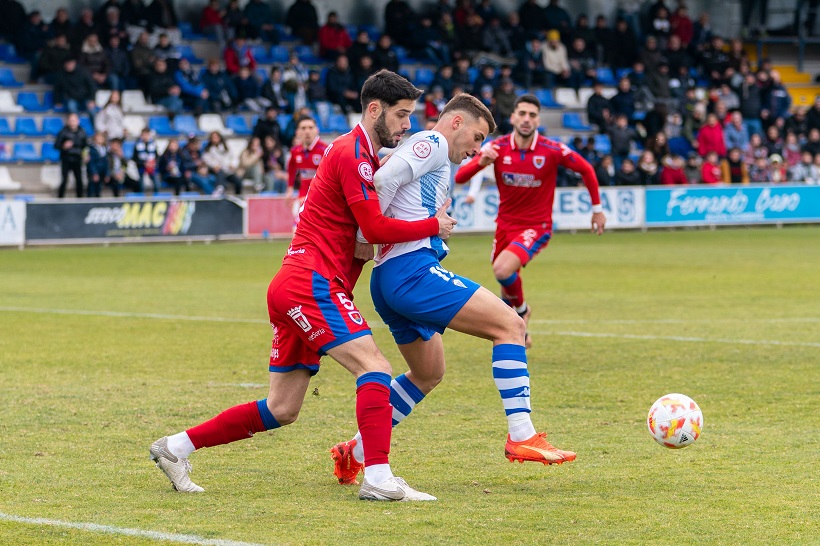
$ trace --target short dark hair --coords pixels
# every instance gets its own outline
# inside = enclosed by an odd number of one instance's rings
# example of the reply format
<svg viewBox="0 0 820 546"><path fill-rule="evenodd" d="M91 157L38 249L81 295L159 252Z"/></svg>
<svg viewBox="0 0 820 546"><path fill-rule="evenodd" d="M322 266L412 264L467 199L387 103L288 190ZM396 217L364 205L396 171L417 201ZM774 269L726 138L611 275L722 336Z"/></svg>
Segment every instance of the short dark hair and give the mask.
<svg viewBox="0 0 820 546"><path fill-rule="evenodd" d="M318 125L314 117L305 115L301 115L296 121L295 127L298 128L300 124L304 121L309 121L313 123Z"/></svg>
<svg viewBox="0 0 820 546"><path fill-rule="evenodd" d="M493 133L496 129L496 124L490 111L478 98L466 93L460 93L453 97L445 106L441 112L440 117L448 113L456 111L464 112L476 119L484 119L487 123L489 129L489 133Z"/></svg>
<svg viewBox="0 0 820 546"><path fill-rule="evenodd" d="M409 80L400 75L385 69L382 69L368 77L363 86L361 92L361 102L363 109L366 109L368 104L373 101L378 101L388 106L393 106L402 100L416 100L421 96L422 91L414 86Z"/></svg>
<svg viewBox="0 0 820 546"><path fill-rule="evenodd" d="M517 98L514 104L514 109L518 107L522 103L528 103L535 105L540 111L541 105L540 100L536 96L532 94L523 94Z"/></svg>

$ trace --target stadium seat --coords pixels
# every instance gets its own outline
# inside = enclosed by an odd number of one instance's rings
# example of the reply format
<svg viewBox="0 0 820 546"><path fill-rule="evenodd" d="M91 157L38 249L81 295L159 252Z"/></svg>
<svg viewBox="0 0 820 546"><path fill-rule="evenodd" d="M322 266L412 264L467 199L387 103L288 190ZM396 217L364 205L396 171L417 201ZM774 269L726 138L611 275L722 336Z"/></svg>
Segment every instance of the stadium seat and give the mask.
<svg viewBox="0 0 820 546"><path fill-rule="evenodd" d="M287 63L289 56L289 51L287 47L279 45L271 46L270 54L271 62L276 63L282 64Z"/></svg>
<svg viewBox="0 0 820 546"><path fill-rule="evenodd" d="M161 106L152 105L147 103L141 90L125 90L122 94L122 104L125 112L155 112L163 110Z"/></svg>
<svg viewBox="0 0 820 546"><path fill-rule="evenodd" d="M17 117L15 124L15 133L18 135L32 137L43 136L44 133L37 127L36 120L32 117Z"/></svg>
<svg viewBox="0 0 820 546"><path fill-rule="evenodd" d="M400 64L404 64L409 62L410 60L407 49L402 46L396 45L392 45L393 48L397 56L397 58Z"/></svg>
<svg viewBox="0 0 820 546"><path fill-rule="evenodd" d="M17 194L19 195L15 195L13 199L17 201L31 202L35 200L35 196L30 194Z"/></svg>
<svg viewBox="0 0 820 546"><path fill-rule="evenodd" d="M153 198L172 198L174 193L165 191L160 191L158 192L154 192L152 195Z"/></svg>
<svg viewBox="0 0 820 546"><path fill-rule="evenodd" d="M669 139L668 143L670 151L673 154L681 156L685 158L688 156L689 152L693 150L692 146L688 139L684 137L674 137Z"/></svg>
<svg viewBox="0 0 820 546"><path fill-rule="evenodd" d="M280 114L277 116L277 120L282 130L285 130L287 126L290 122L292 118L292 115L284 114Z"/></svg>
<svg viewBox="0 0 820 546"><path fill-rule="evenodd" d="M16 132L11 129L8 119L5 117L0 117L0 136L7 137L11 136L15 136Z"/></svg>
<svg viewBox="0 0 820 546"><path fill-rule="evenodd" d="M613 73L612 69L607 67L598 67L596 70L596 79L604 85L615 85L616 83L615 75Z"/></svg>
<svg viewBox="0 0 820 546"><path fill-rule="evenodd" d="M258 64L270 64L275 62L272 57L270 53L265 45L254 45L249 48L252 55Z"/></svg>
<svg viewBox="0 0 820 546"><path fill-rule="evenodd" d="M581 105L581 107L586 108L590 98L594 93L594 89L587 87L581 87L578 92L578 99ZM562 102L559 99L558 102Z"/></svg>
<svg viewBox="0 0 820 546"><path fill-rule="evenodd" d="M412 80L415 85L427 88L433 80L435 76L433 70L426 68L417 68L413 80Z"/></svg>
<svg viewBox="0 0 820 546"><path fill-rule="evenodd" d="M18 94L17 101L18 105L22 106L25 111L30 112L44 112L50 109L42 103L34 92L21 92Z"/></svg>
<svg viewBox="0 0 820 546"><path fill-rule="evenodd" d="M0 166L0 191L16 191L21 188L21 184L13 180L10 173L9 169L4 166Z"/></svg>
<svg viewBox="0 0 820 546"><path fill-rule="evenodd" d="M17 81L11 69L7 68L0 68L0 84L4 87L22 87L25 83Z"/></svg>
<svg viewBox="0 0 820 546"><path fill-rule="evenodd" d="M23 111L23 107L15 103L14 97L10 91L0 91L0 112L9 113L15 113Z"/></svg>
<svg viewBox="0 0 820 546"><path fill-rule="evenodd" d="M225 127L232 130L234 134L242 136L245 135L250 135L252 131L247 122L246 118L242 115L230 115L225 118Z"/></svg>
<svg viewBox="0 0 820 546"><path fill-rule="evenodd" d="M155 140L157 150L157 154L161 156L165 151L168 147L169 139L163 139L159 138Z"/></svg>
<svg viewBox="0 0 820 546"><path fill-rule="evenodd" d="M0 59L9 64L25 64L29 62L27 60L17 55L15 45L8 43L0 44Z"/></svg>
<svg viewBox="0 0 820 546"><path fill-rule="evenodd" d="M315 107L317 115L317 123L321 126L326 126L330 115L333 113L333 108L331 103L327 101L318 101L315 103Z"/></svg>
<svg viewBox="0 0 820 546"><path fill-rule="evenodd" d="M112 92L113 91L109 90L100 89L96 91L95 98L95 103L99 108L103 108L108 102L110 98Z"/></svg>
<svg viewBox="0 0 820 546"><path fill-rule="evenodd" d="M581 102L575 90L571 88L557 88L555 91L555 99L554 101L566 108L573 109L582 108L586 104Z"/></svg>
<svg viewBox="0 0 820 546"><path fill-rule="evenodd" d="M63 119L59 117L44 117L42 121L42 132L46 135L52 136L56 136L63 127L64 123Z"/></svg>
<svg viewBox="0 0 820 546"><path fill-rule="evenodd" d="M61 104L60 108L56 108L54 102L54 91L45 91L43 94L43 105L47 111L52 110L56 112L66 112L65 106Z"/></svg>
<svg viewBox="0 0 820 546"><path fill-rule="evenodd" d="M329 132L344 133L350 132L350 129L346 116L343 114L329 114L326 130Z"/></svg>
<svg viewBox="0 0 820 546"><path fill-rule="evenodd" d="M199 58L194 52L192 46L189 44L179 44L178 48L181 58L185 58L192 64L200 64L204 63L204 59Z"/></svg>
<svg viewBox="0 0 820 546"><path fill-rule="evenodd" d="M582 131L588 131L593 128L583 122L580 114L573 112L568 112L563 114L562 119L562 124L564 128Z"/></svg>
<svg viewBox="0 0 820 546"><path fill-rule="evenodd" d="M166 116L153 116L149 118L148 127L159 136L175 136L179 133L172 127L168 117Z"/></svg>
<svg viewBox="0 0 820 546"><path fill-rule="evenodd" d="M145 193L143 192L130 192L125 194L125 199L141 199L145 197Z"/></svg>
<svg viewBox="0 0 820 546"><path fill-rule="evenodd" d="M60 150L56 149L53 142L49 141L42 142L41 153L42 159L45 161L56 162L60 161Z"/></svg>
<svg viewBox="0 0 820 546"><path fill-rule="evenodd" d="M226 134L232 134L233 132L225 127L222 117L218 114L203 114L199 116L198 125L199 131L203 133L208 133L215 131Z"/></svg>
<svg viewBox="0 0 820 546"><path fill-rule="evenodd" d="M632 70L629 68L621 68L617 70L615 74L617 79L619 80L624 77L628 77Z"/></svg>
<svg viewBox="0 0 820 546"><path fill-rule="evenodd" d="M308 64L323 64L323 61L314 55L313 50L311 46L303 45L296 45L293 49L297 54L301 62Z"/></svg>
<svg viewBox="0 0 820 546"><path fill-rule="evenodd" d="M595 142L594 147L595 151L599 152L603 154L611 154L611 143L609 135L603 134L595 135Z"/></svg>
<svg viewBox="0 0 820 546"><path fill-rule="evenodd" d="M45 186L53 190L58 188L61 183L61 169L60 165L45 165L40 168L40 180Z"/></svg>
<svg viewBox="0 0 820 546"><path fill-rule="evenodd" d="M144 117L137 115L126 115L124 118L124 127L130 137L134 138L137 137L146 126L146 122Z"/></svg>
<svg viewBox="0 0 820 546"><path fill-rule="evenodd" d="M128 140L130 141L124 141L122 145L124 159L130 159L133 157L135 148L135 141Z"/></svg>
<svg viewBox="0 0 820 546"><path fill-rule="evenodd" d="M633 115L633 119L636 120L643 120L646 116L647 111L638 111L636 110Z"/></svg>
<svg viewBox="0 0 820 546"><path fill-rule="evenodd" d="M409 119L411 124L409 131L410 133L414 133L422 130L422 127L416 114L411 114Z"/></svg>
<svg viewBox="0 0 820 546"><path fill-rule="evenodd" d="M14 146L12 157L12 161L33 162L40 162L42 159L40 154L37 150L34 143L28 142L17 142Z"/></svg>
<svg viewBox="0 0 820 546"><path fill-rule="evenodd" d="M86 134L89 138L95 133L95 130L92 122L88 117L83 115L79 119L79 126L85 130Z"/></svg>
<svg viewBox="0 0 820 546"><path fill-rule="evenodd" d="M541 103L542 108L562 108L563 106L554 99L551 90L547 89L537 89L534 93Z"/></svg>
<svg viewBox="0 0 820 546"><path fill-rule="evenodd" d="M193 115L181 114L174 117L173 128L177 134L188 135L202 135L203 133L199 128L196 120Z"/></svg>
<svg viewBox="0 0 820 546"><path fill-rule="evenodd" d="M178 26L182 38L189 41L198 40L208 39L210 37L203 35L199 34L194 30L194 26L191 22L183 21L179 21Z"/></svg>

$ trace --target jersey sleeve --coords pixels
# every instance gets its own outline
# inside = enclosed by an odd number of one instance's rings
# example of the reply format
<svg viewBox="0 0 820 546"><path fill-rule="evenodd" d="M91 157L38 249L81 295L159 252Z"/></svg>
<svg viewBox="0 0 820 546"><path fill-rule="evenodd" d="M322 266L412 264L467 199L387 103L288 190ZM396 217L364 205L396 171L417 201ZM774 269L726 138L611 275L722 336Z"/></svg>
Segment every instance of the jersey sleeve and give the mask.
<svg viewBox="0 0 820 546"><path fill-rule="evenodd" d="M481 155L480 153L474 157L467 163L461 166L456 173L455 178L455 182L459 184L465 183L471 180L478 173L485 168L479 164Z"/></svg>
<svg viewBox="0 0 820 546"><path fill-rule="evenodd" d="M346 201L349 207L361 201L374 200L378 203L378 198L373 180L375 169L368 154L356 153L350 149L343 149L335 153L328 154L323 160L335 165L336 174Z"/></svg>
<svg viewBox="0 0 820 546"><path fill-rule="evenodd" d="M582 156L572 150L563 143L561 146L561 155L559 164L565 168L574 171L580 175L591 197L591 201L593 205L600 205L601 203L599 188L597 177L593 168Z"/></svg>
<svg viewBox="0 0 820 546"><path fill-rule="evenodd" d="M401 158L411 167L414 180L429 172L434 171L441 167L445 162L449 162L448 147L447 140L439 133L430 131L421 133L399 148L393 155Z"/></svg>
<svg viewBox="0 0 820 546"><path fill-rule="evenodd" d="M293 149L291 155L288 161L287 169L288 171L288 187L292 188L294 187L297 171L296 161L295 159L296 155L296 151Z"/></svg>

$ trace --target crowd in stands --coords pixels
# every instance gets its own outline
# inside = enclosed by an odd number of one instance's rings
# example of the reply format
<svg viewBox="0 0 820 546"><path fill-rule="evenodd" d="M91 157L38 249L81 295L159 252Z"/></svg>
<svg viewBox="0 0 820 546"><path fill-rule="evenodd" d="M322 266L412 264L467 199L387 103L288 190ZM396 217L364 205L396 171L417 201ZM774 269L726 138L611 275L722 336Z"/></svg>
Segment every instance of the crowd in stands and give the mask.
<svg viewBox="0 0 820 546"><path fill-rule="evenodd" d="M255 188L281 189L283 159L293 137L278 122L280 112L293 116L291 125L326 101L343 114L360 112L359 91L367 76L382 68L402 72L405 63L435 67L416 71L412 81L425 89L424 118L432 121L454 93L470 92L492 109L501 132L510 131L509 118L515 98L526 89L595 88L586 105L588 120L600 136L566 142L595 164L601 184L652 184L817 181L820 164L820 100L809 110L791 108L790 97L779 76L766 59L750 62L740 38L725 39L713 32L707 12L691 18L684 1L671 6L662 1L619 1L617 17L578 15L574 21L558 0L543 6L536 0L524 0L516 10L504 13L500 2L489 0L439 0L427 9L415 9L404 0L390 0L385 7L383 32L375 36L372 28L352 28L331 11L322 25L312 0L293 0L283 20L277 20L268 1L210 0L202 10L197 30L219 42L221 58L208 59L202 70L182 51L177 13L171 0L108 0L95 11L85 8L73 23L66 9L60 7L48 23L37 9L27 14L17 0L1 0L5 20L0 32L31 65L31 81L53 84L55 106L96 118L92 149L99 156L107 138L114 157L125 135L118 92L105 106L94 103L96 89L139 89L171 115L248 111L260 115L242 167L225 163L225 144L220 135L210 134L201 155L189 153L199 142L175 143L160 158L142 134L134 151L141 181L144 173L180 191L192 186L208 192L231 186L241 193L242 183L235 171L251 172ZM258 46L278 45L288 33L302 44L259 74ZM562 172L561 184L578 183Z"/></svg>

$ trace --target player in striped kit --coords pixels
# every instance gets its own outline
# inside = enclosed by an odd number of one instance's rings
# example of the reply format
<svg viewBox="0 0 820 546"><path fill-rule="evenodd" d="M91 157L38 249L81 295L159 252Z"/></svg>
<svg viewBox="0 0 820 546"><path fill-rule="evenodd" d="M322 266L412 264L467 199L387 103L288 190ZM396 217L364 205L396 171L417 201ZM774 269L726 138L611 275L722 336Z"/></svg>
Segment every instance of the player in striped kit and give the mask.
<svg viewBox="0 0 820 546"><path fill-rule="evenodd" d="M440 238L433 236L406 243L379 245L371 281L371 293L377 311L388 326L411 371L392 380L391 393L394 426L403 420L412 410L442 379L445 367L441 333L447 328L492 341L492 370L508 421L508 435L504 453L511 460L558 464L575 459L575 453L559 450L546 442L546 433L537 433L531 419L529 375L525 347L526 324L514 311L488 290L443 268L439 262L448 254L447 244ZM433 130L415 134L393 154L376 175L375 181L381 208L386 216L405 220L429 218L447 200L451 165L478 153L482 142L495 127L492 115L482 103L470 95L460 93L447 104ZM352 440L338 444L330 450L335 463L334 473L341 484L354 484L364 459L361 435L357 434Z"/></svg>

